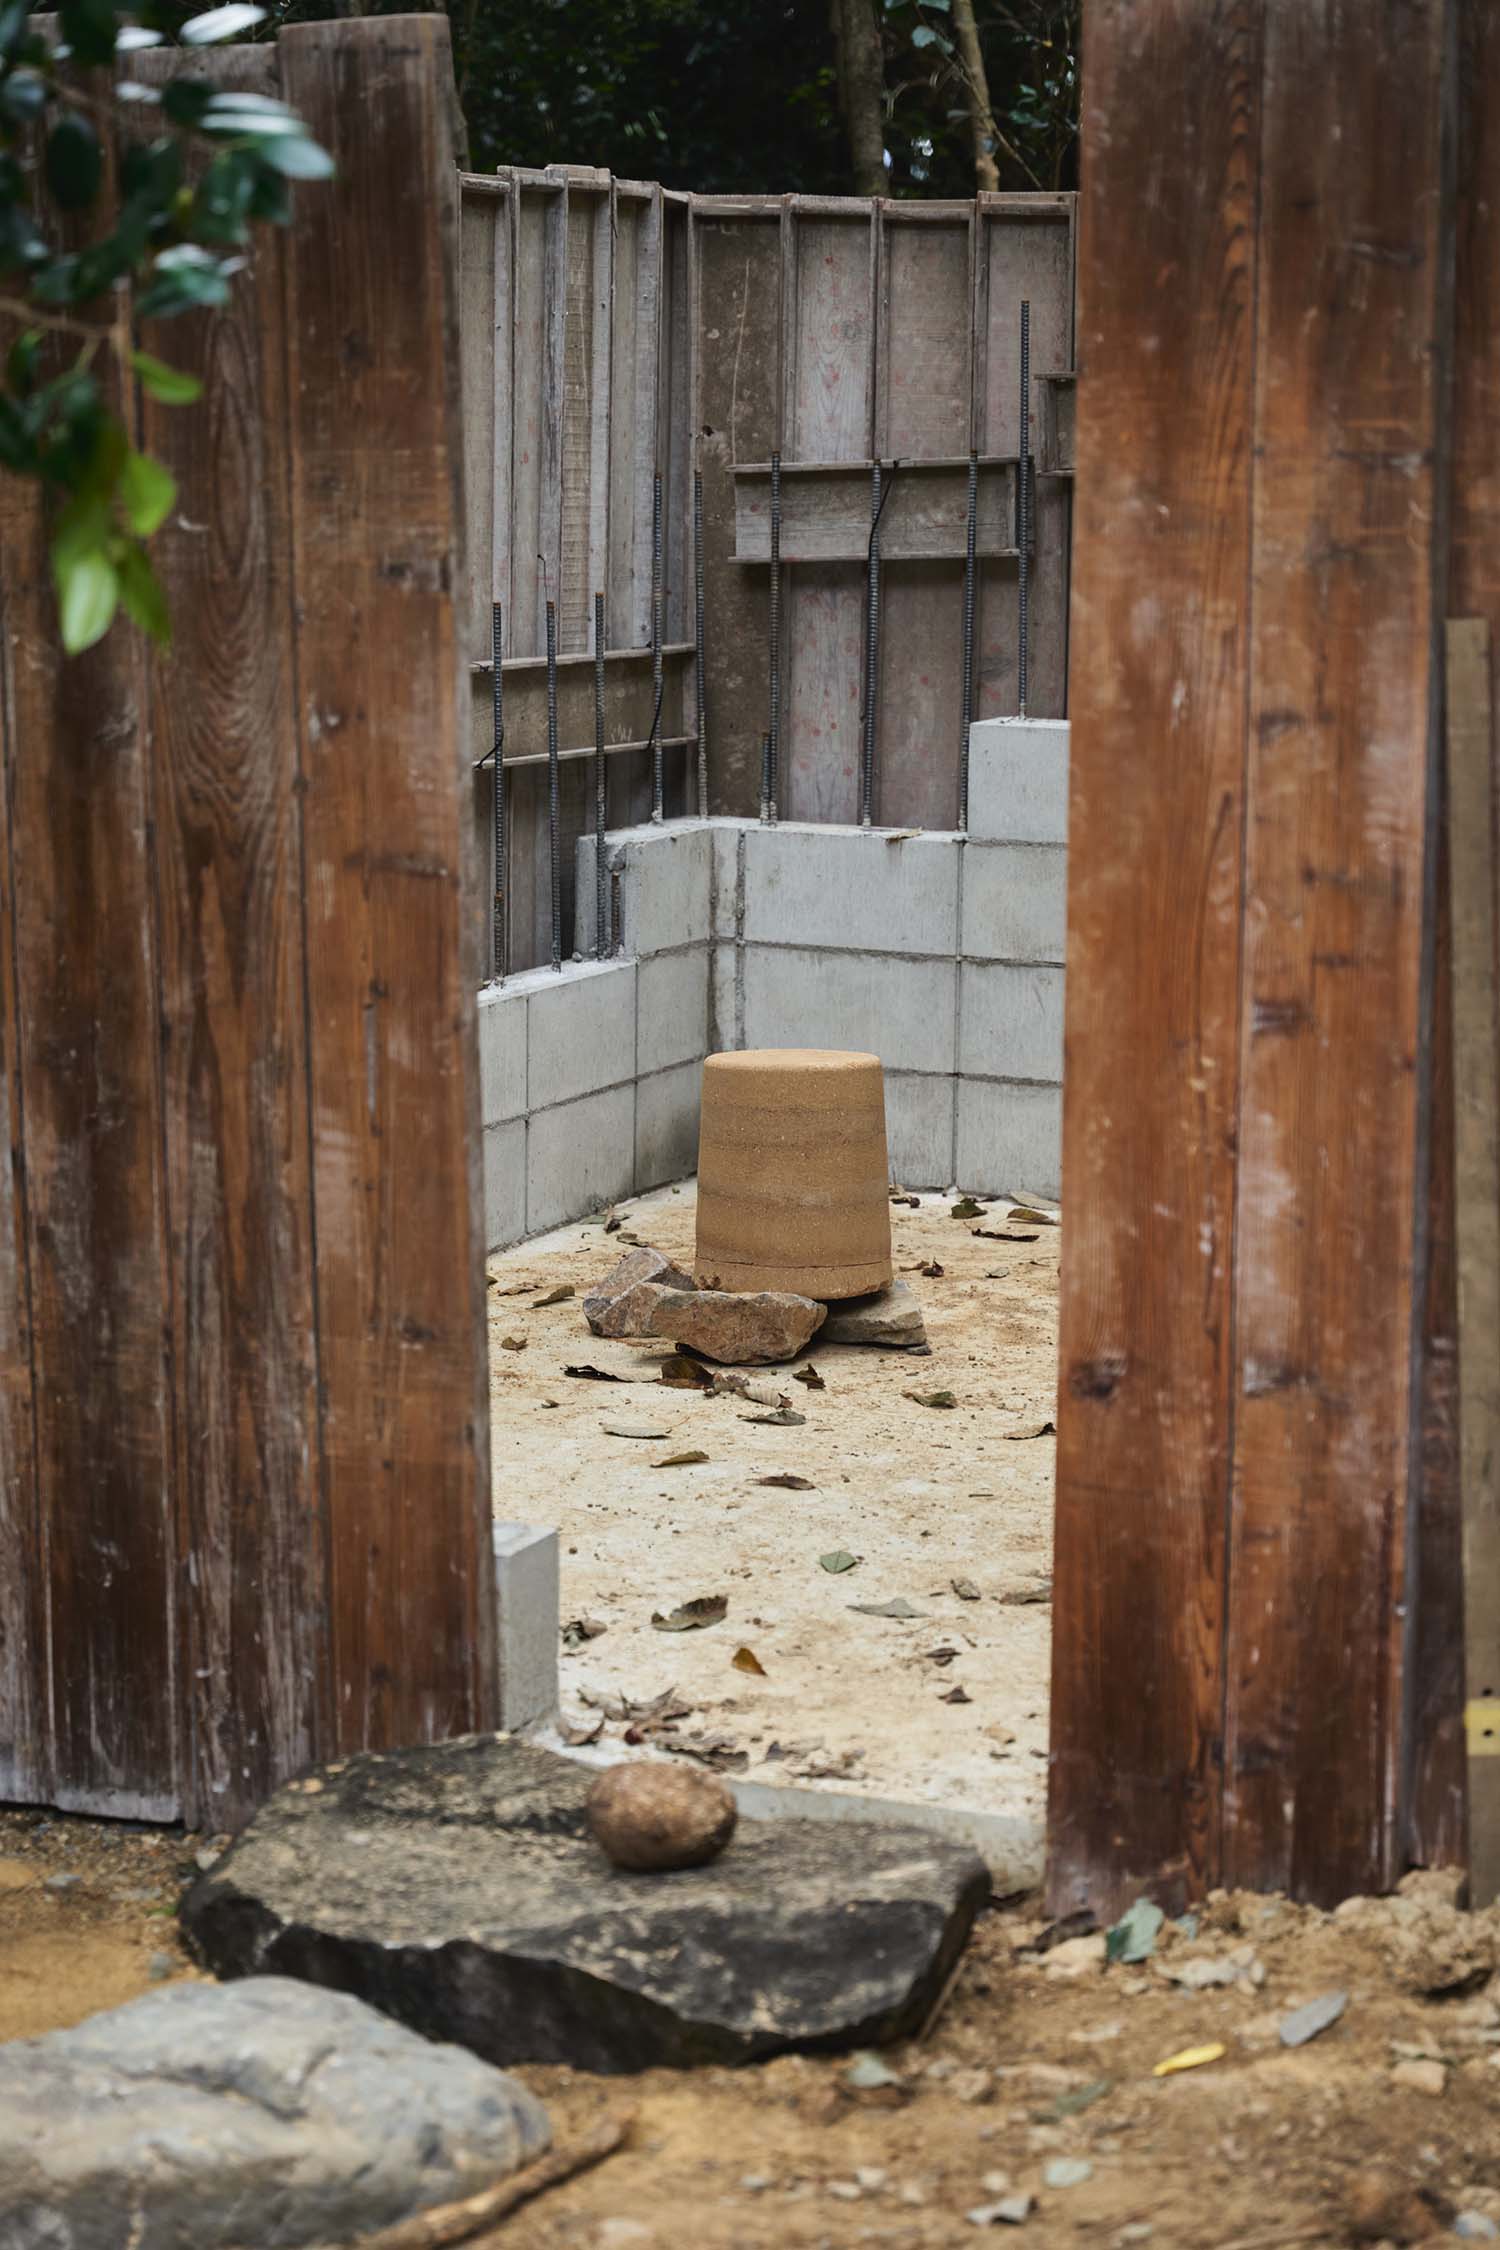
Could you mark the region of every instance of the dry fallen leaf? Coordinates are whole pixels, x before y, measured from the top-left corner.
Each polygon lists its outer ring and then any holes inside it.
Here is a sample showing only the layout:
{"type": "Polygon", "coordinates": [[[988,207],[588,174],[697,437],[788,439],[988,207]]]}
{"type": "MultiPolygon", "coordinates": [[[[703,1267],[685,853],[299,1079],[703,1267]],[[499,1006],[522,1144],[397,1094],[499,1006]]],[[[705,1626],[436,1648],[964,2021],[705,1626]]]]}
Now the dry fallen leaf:
{"type": "Polygon", "coordinates": [[[753,1651],[747,1646],[741,1646],[735,1653],[731,1661],[735,1668],[743,1672],[762,1677],[768,1676],[765,1669],[753,1651]]]}
{"type": "Polygon", "coordinates": [[[618,1382],[623,1379],[617,1374],[588,1363],[564,1365],[562,1371],[565,1376],[575,1379],[602,1382],[618,1382]]]}
{"type": "Polygon", "coordinates": [[[739,1417],[742,1421],[761,1425],[804,1426],[808,1417],[788,1406],[783,1406],[773,1410],[739,1417]]]}
{"type": "Polygon", "coordinates": [[[1036,1581],[1029,1586],[1008,1591],[999,1597],[1002,1604],[1018,1606],[1047,1603],[1051,1601],[1053,1588],[1051,1576],[1036,1581]]]}
{"type": "Polygon", "coordinates": [[[536,1310],[549,1308],[573,1299],[575,1292],[572,1284],[562,1284],[553,1288],[534,1303],[531,1309],[536,1310]]]}
{"type": "Polygon", "coordinates": [[[951,1207],[950,1216],[956,1219],[975,1219],[985,1216],[986,1206],[972,1197],[964,1196],[951,1207]]]}
{"type": "Polygon", "coordinates": [[[727,1613],[728,1603],[725,1595],[694,1597],[669,1613],[653,1612],[651,1625],[659,1631],[676,1632],[700,1629],[722,1621],[727,1613]]]}
{"type": "Polygon", "coordinates": [[[518,1352],[527,1348],[528,1339],[525,1334],[501,1336],[501,1348],[514,1352],[518,1352]]]}
{"type": "Polygon", "coordinates": [[[758,1485],[798,1491],[808,1491],[817,1489],[813,1481],[789,1472],[761,1476],[755,1480],[758,1485]]]}
{"type": "Polygon", "coordinates": [[[1060,1227],[1060,1216],[1055,1212],[1040,1207],[1018,1204],[1009,1208],[1006,1214],[1007,1219],[1034,1226],[1060,1227]]]}
{"type": "Polygon", "coordinates": [[[950,1390],[938,1390],[924,1393],[908,1390],[903,1395],[914,1402],[930,1408],[952,1409],[957,1406],[956,1395],[950,1390]]]}
{"type": "Polygon", "coordinates": [[[940,1696],[939,1700],[951,1705],[968,1705],[972,1700],[962,1685],[957,1685],[940,1696]]]}
{"type": "Polygon", "coordinates": [[[668,1437],[670,1433],[667,1426],[656,1423],[630,1423],[606,1421],[600,1425],[603,1434],[631,1440],[658,1440],[668,1437]]]}
{"type": "Polygon", "coordinates": [[[920,1200],[918,1195],[904,1192],[898,1189],[892,1189],[890,1196],[890,1202],[894,1205],[912,1208],[919,1208],[920,1200]]]}
{"type": "Polygon", "coordinates": [[[1153,2076],[1163,2077],[1210,2064],[1222,2058],[1227,2051],[1223,2042],[1213,2042],[1178,2051],[1154,2066],[1153,2076]]]}
{"type": "Polygon", "coordinates": [[[1002,1433],[1007,1440],[1021,1442],[1055,1434],[1055,1424],[1050,1419],[1002,1433]]]}
{"type": "Polygon", "coordinates": [[[793,1371],[793,1378],[813,1390],[823,1390],[827,1387],[824,1378],[815,1368],[809,1365],[793,1371]]]}
{"type": "Polygon", "coordinates": [[[605,1722],[603,1713],[590,1725],[563,1722],[560,1729],[564,1743],[573,1747],[590,1745],[600,1739],[605,1722]]]}
{"type": "Polygon", "coordinates": [[[980,1588],[969,1578],[956,1578],[950,1581],[952,1591],[956,1597],[967,1602],[974,1602],[981,1599],[980,1588]]]}
{"type": "Polygon", "coordinates": [[[664,1457],[653,1463],[653,1467],[661,1469],[700,1465],[708,1462],[710,1457],[706,1452],[699,1449],[690,1449],[664,1457]]]}
{"type": "Polygon", "coordinates": [[[924,1613],[920,1612],[904,1597],[898,1597],[882,1603],[862,1603],[849,1605],[852,1611],[876,1617],[896,1619],[905,1621],[920,1618],[924,1613]]]}
{"type": "Polygon", "coordinates": [[[658,1379],[665,1386],[709,1391],[714,1386],[714,1377],[701,1363],[681,1354],[675,1354],[662,1361],[658,1379]]]}
{"type": "Polygon", "coordinates": [[[857,1566],[858,1558],[845,1550],[836,1550],[819,1557],[821,1569],[831,1574],[844,1574],[857,1566]]]}
{"type": "Polygon", "coordinates": [[[1036,1232],[1026,1232],[1011,1230],[995,1230],[975,1226],[971,1231],[973,1237],[1009,1243],[1026,1243],[1038,1241],[1039,1237],[1036,1232]]]}
{"type": "Polygon", "coordinates": [[[606,1623],[593,1617],[580,1617],[567,1622],[561,1629],[561,1637],[565,1646],[577,1646],[597,1638],[607,1631],[606,1623]]]}

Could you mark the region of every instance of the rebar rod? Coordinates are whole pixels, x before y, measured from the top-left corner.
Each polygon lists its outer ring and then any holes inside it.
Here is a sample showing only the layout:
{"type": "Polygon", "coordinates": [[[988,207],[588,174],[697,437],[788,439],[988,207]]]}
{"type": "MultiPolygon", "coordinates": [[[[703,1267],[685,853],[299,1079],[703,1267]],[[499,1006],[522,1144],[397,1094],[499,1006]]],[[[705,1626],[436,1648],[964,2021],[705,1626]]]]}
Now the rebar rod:
{"type": "Polygon", "coordinates": [[[959,827],[966,830],[968,821],[970,742],[974,697],[974,657],[977,574],[978,452],[971,448],[969,458],[962,633],[961,732],[959,760],[959,827]]]}
{"type": "Polygon", "coordinates": [[[774,822],[778,816],[781,687],[781,455],[776,450],[771,456],[769,635],[769,725],[765,796],[762,817],[774,822]]]}
{"type": "Polygon", "coordinates": [[[608,908],[608,891],[604,845],[607,811],[605,721],[605,596],[597,591],[594,597],[594,700],[595,790],[594,823],[596,910],[595,952],[603,960],[611,950],[608,908]]]}
{"type": "Polygon", "coordinates": [[[860,781],[860,825],[870,827],[873,810],[879,664],[880,609],[880,564],[879,531],[882,508],[882,468],[878,457],[872,464],[871,527],[867,556],[867,599],[865,669],[865,702],[860,781]]]}
{"type": "Polygon", "coordinates": [[[1020,407],[1017,512],[1018,534],[1018,716],[1026,717],[1028,690],[1029,590],[1029,554],[1031,538],[1030,363],[1030,302],[1023,300],[1020,307],[1020,407]]]}
{"type": "Polygon", "coordinates": [[[695,471],[693,493],[695,701],[696,705],[698,818],[705,821],[709,815],[704,646],[705,581],[703,527],[703,488],[701,472],[695,471]]]}
{"type": "Polygon", "coordinates": [[[560,834],[560,771],[557,694],[557,623],[555,602],[549,599],[546,604],[546,664],[549,846],[551,935],[551,963],[554,970],[560,970],[562,961],[562,912],[560,834]]]}
{"type": "Polygon", "coordinates": [[[507,907],[509,846],[504,765],[503,654],[503,613],[500,601],[492,604],[493,812],[493,873],[492,952],[494,980],[502,982],[507,972],[507,907]]]}
{"type": "Polygon", "coordinates": [[[663,569],[662,564],[663,498],[662,475],[657,469],[653,481],[651,591],[652,671],[654,710],[651,733],[652,747],[652,820],[660,823],[664,817],[664,761],[660,725],[663,695],[663,569]]]}

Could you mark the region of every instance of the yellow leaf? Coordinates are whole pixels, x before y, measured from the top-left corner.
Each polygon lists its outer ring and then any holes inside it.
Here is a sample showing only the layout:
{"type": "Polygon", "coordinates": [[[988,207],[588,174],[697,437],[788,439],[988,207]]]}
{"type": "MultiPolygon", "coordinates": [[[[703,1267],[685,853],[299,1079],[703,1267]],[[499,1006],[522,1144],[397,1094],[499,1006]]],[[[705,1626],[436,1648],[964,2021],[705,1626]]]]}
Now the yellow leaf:
{"type": "Polygon", "coordinates": [[[1155,2066],[1153,2076],[1161,2077],[1192,2069],[1218,2061],[1228,2051],[1222,2042],[1215,2042],[1176,2052],[1155,2066]]]}
{"type": "Polygon", "coordinates": [[[740,1671],[766,1677],[765,1669],[751,1649],[743,1645],[735,1653],[731,1663],[740,1671]]]}

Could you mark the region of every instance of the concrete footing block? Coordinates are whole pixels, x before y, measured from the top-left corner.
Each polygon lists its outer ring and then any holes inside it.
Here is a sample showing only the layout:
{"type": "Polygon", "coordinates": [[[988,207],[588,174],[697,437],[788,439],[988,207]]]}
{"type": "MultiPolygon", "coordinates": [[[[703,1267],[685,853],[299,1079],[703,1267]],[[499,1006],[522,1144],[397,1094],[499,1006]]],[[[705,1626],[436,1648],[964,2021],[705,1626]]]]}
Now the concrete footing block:
{"type": "Polygon", "coordinates": [[[954,959],[911,960],[895,956],[831,952],[785,946],[747,945],[743,954],[744,1042],[747,1047],[821,1047],[878,1053],[887,1069],[950,1073],[954,1070],[954,959]]]}
{"type": "Polygon", "coordinates": [[[534,1113],[527,1124],[527,1234],[537,1235],[620,1201],[633,1192],[635,1087],[630,1084],[534,1113]]]}
{"type": "Polygon", "coordinates": [[[885,1076],[885,1103],[891,1181],[913,1189],[945,1189],[952,1184],[954,1148],[955,1080],[950,1076],[887,1072],[885,1076]]]}
{"type": "Polygon", "coordinates": [[[967,962],[961,967],[959,1069],[962,1076],[1061,1083],[1063,1059],[1063,970],[1051,966],[967,962]]]}
{"type": "Polygon", "coordinates": [[[1066,848],[1060,845],[973,842],[965,849],[960,953],[970,959],[1062,964],[1065,957],[1066,917],[1066,848]]]}
{"type": "Polygon", "coordinates": [[[635,1159],[635,1192],[639,1193],[689,1177],[696,1169],[701,1101],[702,1061],[698,1060],[640,1079],[636,1092],[635,1159]]]}
{"type": "Polygon", "coordinates": [[[483,1128],[483,1168],[487,1251],[494,1252],[522,1239],[526,1233],[527,1127],[525,1119],[517,1118],[483,1128]]]}
{"type": "MultiPolygon", "coordinates": [[[[618,936],[623,953],[639,957],[709,941],[714,848],[711,825],[688,819],[611,832],[605,843],[611,896],[618,901],[618,936]]],[[[593,837],[582,837],[577,848],[576,944],[580,952],[592,952],[595,945],[596,896],[593,837]]]]}
{"type": "Polygon", "coordinates": [[[1069,729],[1067,721],[1009,719],[979,721],[971,728],[968,830],[970,841],[1066,843],[1069,729]]]}
{"type": "Polygon", "coordinates": [[[516,1524],[495,1524],[493,1533],[496,1576],[501,1729],[508,1732],[549,1720],[559,1708],[558,1656],[560,1616],[559,1546],[556,1530],[516,1524]]]}
{"type": "Polygon", "coordinates": [[[830,948],[883,954],[952,955],[957,948],[957,903],[960,839],[954,833],[895,834],[880,830],[797,823],[750,829],[744,839],[745,871],[744,937],[747,943],[770,942],[815,949],[830,948]]]}
{"type": "Polygon", "coordinates": [[[995,1195],[1027,1189],[1052,1196],[1060,1194],[1062,1091],[1060,1086],[1010,1084],[966,1078],[958,1082],[956,1186],[965,1191],[995,1195]]]}

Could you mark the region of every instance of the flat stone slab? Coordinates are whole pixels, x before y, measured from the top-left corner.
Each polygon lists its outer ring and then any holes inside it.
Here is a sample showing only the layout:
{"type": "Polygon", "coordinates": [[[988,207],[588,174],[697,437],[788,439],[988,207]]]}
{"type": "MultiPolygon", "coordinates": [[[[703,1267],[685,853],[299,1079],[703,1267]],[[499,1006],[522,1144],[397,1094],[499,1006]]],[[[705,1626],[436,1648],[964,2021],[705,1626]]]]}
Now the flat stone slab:
{"type": "Polygon", "coordinates": [[[725,1853],[708,1867],[645,1875],[613,1868],[588,1833],[584,1809],[593,1771],[516,1738],[486,1736],[337,1763],[283,1789],[184,1900],[181,1919],[190,1947],[219,1976],[285,1972],[359,1993],[427,2036],[461,2042],[494,2063],[561,2062],[605,2073],[710,2062],[741,2063],[790,2049],[839,2050],[909,2036],[923,2023],[990,1888],[984,1864],[972,1850],[909,1828],[742,1819],[725,1853]]]}
{"type": "Polygon", "coordinates": [[[918,1351],[927,1347],[925,1323],[920,1300],[907,1282],[898,1278],[885,1290],[833,1305],[819,1339],[824,1343],[852,1345],[863,1344],[918,1351]]]}
{"type": "Polygon", "coordinates": [[[550,2139],[545,2111],[525,2089],[460,2047],[433,2045],[349,1996],[280,1977],[259,1977],[229,1986],[178,1984],[55,2034],[0,2046],[0,2239],[13,2250],[225,2250],[250,2244],[261,2250],[350,2240],[485,2187],[544,2151],[550,2139]]]}

